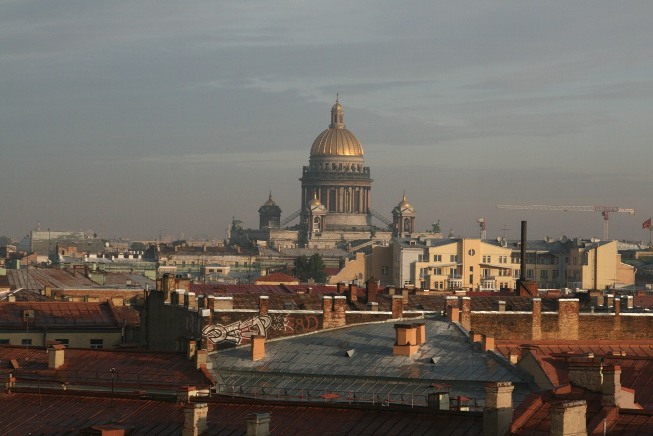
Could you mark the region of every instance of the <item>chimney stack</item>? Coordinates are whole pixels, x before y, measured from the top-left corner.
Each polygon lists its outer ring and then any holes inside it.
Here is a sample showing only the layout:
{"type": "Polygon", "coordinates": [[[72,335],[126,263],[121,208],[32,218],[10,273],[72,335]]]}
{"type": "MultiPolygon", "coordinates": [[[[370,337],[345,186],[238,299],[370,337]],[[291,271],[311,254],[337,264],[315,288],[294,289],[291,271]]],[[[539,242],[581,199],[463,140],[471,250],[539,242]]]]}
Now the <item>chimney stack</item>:
{"type": "Polygon", "coordinates": [[[358,300],[358,289],[357,285],[352,283],[353,284],[349,284],[349,287],[347,295],[347,302],[350,303],[356,303],[358,300]]]}
{"type": "Polygon", "coordinates": [[[369,303],[378,302],[377,298],[378,288],[378,282],[376,278],[372,277],[366,283],[366,301],[369,305],[369,303]]]}
{"type": "Polygon", "coordinates": [[[418,351],[419,347],[417,340],[417,328],[415,325],[407,324],[395,324],[396,340],[393,350],[393,355],[402,355],[409,356],[418,351]]]}
{"type": "Polygon", "coordinates": [[[255,335],[251,337],[251,352],[252,360],[255,361],[262,360],[265,356],[265,336],[259,335],[255,335]]]}
{"type": "Polygon", "coordinates": [[[485,385],[486,396],[483,417],[483,425],[484,435],[489,436],[503,436],[507,434],[510,428],[512,422],[513,414],[512,394],[514,387],[511,382],[492,382],[485,385]]]}
{"type": "Polygon", "coordinates": [[[563,401],[555,403],[551,405],[551,425],[550,436],[574,436],[587,435],[586,416],[586,412],[587,406],[585,400],[575,400],[573,401],[563,401]]]}
{"type": "Polygon", "coordinates": [[[262,295],[260,296],[259,297],[259,315],[264,316],[268,314],[269,302],[269,296],[262,295]]]}
{"type": "Polygon", "coordinates": [[[403,299],[401,295],[393,295],[392,298],[391,303],[392,319],[398,319],[403,317],[403,299]]]}
{"type": "Polygon", "coordinates": [[[208,429],[207,421],[208,417],[208,405],[205,403],[187,403],[184,408],[184,424],[182,436],[198,436],[204,434],[208,429]]]}
{"type": "Polygon", "coordinates": [[[253,413],[255,414],[250,414],[246,417],[247,429],[247,436],[267,436],[271,434],[269,428],[271,416],[270,413],[253,413]]]}
{"type": "Polygon", "coordinates": [[[65,346],[60,344],[55,344],[50,347],[48,351],[49,355],[48,356],[48,369],[57,369],[61,367],[64,363],[64,358],[65,346]]]}

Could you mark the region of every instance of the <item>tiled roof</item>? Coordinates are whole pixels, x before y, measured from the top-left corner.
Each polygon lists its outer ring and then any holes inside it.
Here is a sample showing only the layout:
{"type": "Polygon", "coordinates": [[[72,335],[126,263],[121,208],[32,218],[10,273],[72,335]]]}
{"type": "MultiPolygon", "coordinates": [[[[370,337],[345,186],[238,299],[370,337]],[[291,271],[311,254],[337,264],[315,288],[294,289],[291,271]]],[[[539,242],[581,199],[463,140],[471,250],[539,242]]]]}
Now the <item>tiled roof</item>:
{"type": "Polygon", "coordinates": [[[623,340],[615,341],[607,340],[585,341],[558,340],[520,341],[496,340],[495,345],[498,352],[507,357],[510,353],[519,354],[521,348],[528,346],[533,348],[533,355],[554,386],[568,383],[567,372],[567,358],[592,352],[596,358],[600,358],[606,364],[615,364],[621,366],[621,380],[622,386],[635,389],[635,401],[647,409],[653,409],[653,340],[623,340]]]}
{"type": "Polygon", "coordinates": [[[235,295],[242,294],[265,295],[290,294],[304,293],[327,294],[336,292],[336,287],[329,285],[309,285],[307,284],[293,285],[280,284],[282,285],[248,284],[229,285],[227,284],[214,285],[196,284],[190,284],[190,291],[200,295],[235,295]]]}
{"type": "Polygon", "coordinates": [[[138,313],[131,307],[116,307],[107,302],[99,303],[50,302],[4,302],[0,303],[0,329],[25,329],[27,321],[30,328],[120,328],[125,325],[136,326],[140,324],[138,313]],[[25,310],[34,310],[34,316],[25,320],[24,316],[25,310]]]}
{"type": "Polygon", "coordinates": [[[276,282],[297,282],[300,280],[290,275],[280,272],[275,272],[273,273],[259,277],[256,281],[257,283],[276,282]]]}
{"type": "MultiPolygon", "coordinates": [[[[246,433],[246,416],[256,413],[271,413],[270,432],[274,435],[341,434],[372,435],[384,434],[419,435],[432,433],[436,429],[440,434],[473,436],[482,435],[483,416],[479,413],[436,412],[431,410],[349,407],[334,407],[330,404],[316,405],[292,405],[257,402],[236,402],[207,399],[208,407],[207,426],[209,435],[241,435],[246,433]]],[[[182,435],[184,415],[184,404],[161,401],[72,395],[61,395],[26,393],[13,393],[9,394],[2,392],[0,396],[0,434],[78,434],[79,430],[95,426],[109,426],[128,429],[130,435],[182,435]]]]}

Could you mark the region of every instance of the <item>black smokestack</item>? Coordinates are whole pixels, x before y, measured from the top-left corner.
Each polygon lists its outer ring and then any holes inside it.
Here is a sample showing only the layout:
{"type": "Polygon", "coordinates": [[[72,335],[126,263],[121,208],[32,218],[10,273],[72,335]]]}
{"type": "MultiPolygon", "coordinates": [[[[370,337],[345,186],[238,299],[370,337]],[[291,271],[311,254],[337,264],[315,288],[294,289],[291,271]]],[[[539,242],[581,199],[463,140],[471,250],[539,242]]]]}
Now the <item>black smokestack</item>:
{"type": "Polygon", "coordinates": [[[520,270],[520,281],[523,282],[526,280],[526,254],[527,232],[527,221],[521,221],[521,236],[520,259],[521,263],[520,270]]]}

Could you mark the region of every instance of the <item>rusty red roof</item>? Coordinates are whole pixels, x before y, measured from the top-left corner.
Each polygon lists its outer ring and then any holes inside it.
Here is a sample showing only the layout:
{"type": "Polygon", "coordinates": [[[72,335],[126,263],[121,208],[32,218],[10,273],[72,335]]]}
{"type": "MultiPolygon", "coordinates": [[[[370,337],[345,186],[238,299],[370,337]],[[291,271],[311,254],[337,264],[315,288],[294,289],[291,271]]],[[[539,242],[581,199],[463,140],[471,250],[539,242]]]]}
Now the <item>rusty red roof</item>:
{"type": "Polygon", "coordinates": [[[28,301],[24,302],[0,302],[0,329],[25,329],[28,322],[30,328],[69,328],[73,327],[96,328],[120,328],[126,325],[131,326],[138,326],[140,322],[138,314],[132,307],[117,307],[109,302],[93,303],[87,302],[83,303],[77,302],[53,302],[28,301]]]}
{"type": "Polygon", "coordinates": [[[58,369],[48,369],[49,351],[42,347],[24,347],[2,345],[0,349],[0,373],[4,379],[11,373],[17,380],[17,386],[33,383],[37,378],[45,389],[51,381],[57,385],[66,384],[72,388],[76,386],[88,386],[105,389],[111,384],[113,376],[115,385],[122,391],[130,392],[134,390],[168,386],[168,389],[174,389],[180,385],[208,386],[212,384],[203,372],[195,368],[195,364],[180,353],[155,352],[140,350],[102,350],[66,348],[64,352],[64,364],[58,369]],[[9,364],[13,359],[18,365],[9,364]],[[114,373],[110,372],[111,368],[115,369],[114,373]]]}
{"type": "Polygon", "coordinates": [[[280,272],[276,272],[260,277],[256,280],[256,284],[263,283],[275,282],[280,283],[285,282],[298,283],[299,279],[290,275],[280,272]]]}
{"type": "MultiPolygon", "coordinates": [[[[256,413],[270,413],[270,431],[271,435],[342,434],[375,435],[380,434],[420,435],[434,433],[453,435],[482,435],[483,414],[476,412],[441,412],[417,409],[396,409],[379,407],[333,406],[327,403],[322,405],[290,405],[259,401],[237,402],[211,398],[206,400],[208,407],[208,434],[223,435],[246,434],[246,416],[256,413]]],[[[184,404],[144,399],[95,397],[89,395],[18,393],[4,393],[0,394],[0,434],[77,434],[80,430],[98,426],[129,430],[129,435],[178,435],[182,433],[184,416],[184,404]]]]}
{"type": "Polygon", "coordinates": [[[594,340],[590,341],[554,340],[527,341],[511,340],[496,340],[495,345],[497,351],[506,357],[512,354],[520,354],[521,349],[528,347],[544,372],[554,386],[568,383],[567,371],[569,358],[578,356],[588,353],[593,353],[595,358],[602,359],[604,364],[617,365],[621,367],[621,385],[635,390],[635,401],[640,404],[646,409],[653,409],[653,340],[594,340]]]}

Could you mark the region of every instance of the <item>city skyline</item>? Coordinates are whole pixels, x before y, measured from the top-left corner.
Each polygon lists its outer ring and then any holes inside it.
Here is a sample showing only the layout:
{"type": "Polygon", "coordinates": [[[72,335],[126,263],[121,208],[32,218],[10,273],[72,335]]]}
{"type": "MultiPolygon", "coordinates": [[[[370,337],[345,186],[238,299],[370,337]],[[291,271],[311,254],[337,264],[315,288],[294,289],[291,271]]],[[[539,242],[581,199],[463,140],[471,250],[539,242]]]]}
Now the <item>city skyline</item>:
{"type": "Polygon", "coordinates": [[[650,171],[653,98],[653,32],[650,28],[651,5],[645,1],[620,4],[579,1],[552,3],[419,2],[408,8],[395,3],[359,2],[352,4],[279,2],[275,9],[259,2],[128,3],[81,4],[73,1],[28,3],[3,1],[0,58],[0,198],[4,199],[0,234],[19,238],[40,224],[42,230],[92,230],[103,237],[156,238],[160,235],[222,237],[233,216],[247,227],[257,227],[258,210],[270,193],[283,211],[282,219],[299,208],[301,167],[307,165],[312,141],[329,123],[329,109],[339,93],[347,126],[360,140],[374,180],[371,207],[387,216],[405,193],[416,210],[416,230],[426,230],[439,220],[443,231],[470,238],[479,235],[478,217],[488,220],[487,237],[519,237],[519,221],[528,220],[530,237],[601,237],[604,223],[600,213],[499,210],[498,204],[604,205],[637,209],[637,215],[610,214],[610,238],[649,241],[649,234],[641,224],[653,214],[650,171]]]}

